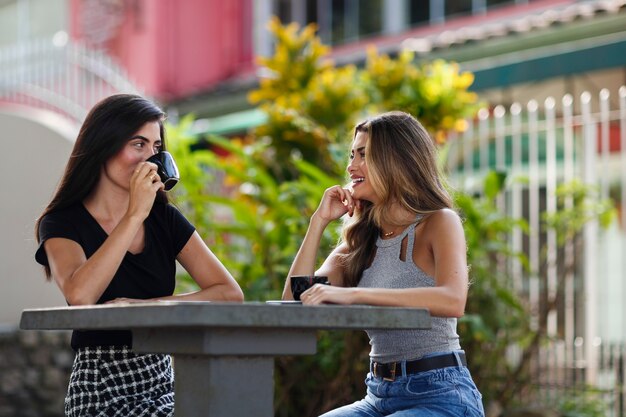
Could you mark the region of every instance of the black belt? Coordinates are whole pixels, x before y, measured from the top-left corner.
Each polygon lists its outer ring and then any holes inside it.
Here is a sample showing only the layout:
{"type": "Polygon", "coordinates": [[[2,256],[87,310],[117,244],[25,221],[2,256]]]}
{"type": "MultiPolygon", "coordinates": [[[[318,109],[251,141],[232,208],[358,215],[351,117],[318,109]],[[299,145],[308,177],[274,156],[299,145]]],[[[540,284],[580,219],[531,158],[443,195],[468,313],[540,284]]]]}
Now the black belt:
{"type": "MultiPolygon", "coordinates": [[[[406,362],[406,374],[411,374],[433,370],[442,368],[459,366],[458,362],[454,353],[440,355],[406,362]]],[[[401,362],[381,363],[372,361],[370,369],[373,376],[382,378],[386,380],[392,381],[402,373],[401,362]]],[[[465,354],[461,352],[457,354],[462,366],[467,366],[465,354]]]]}

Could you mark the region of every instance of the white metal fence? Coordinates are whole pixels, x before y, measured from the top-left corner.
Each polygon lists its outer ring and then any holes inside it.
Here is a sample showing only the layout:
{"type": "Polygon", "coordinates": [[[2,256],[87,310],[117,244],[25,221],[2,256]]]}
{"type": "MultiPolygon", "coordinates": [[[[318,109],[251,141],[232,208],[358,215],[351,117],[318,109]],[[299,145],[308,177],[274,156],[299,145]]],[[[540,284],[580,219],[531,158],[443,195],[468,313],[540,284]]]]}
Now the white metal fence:
{"type": "Polygon", "coordinates": [[[89,49],[81,45],[69,42],[62,36],[57,36],[53,39],[44,39],[0,48],[0,102],[13,103],[49,110],[62,115],[80,124],[91,107],[99,100],[109,95],[120,92],[131,93],[139,93],[134,84],[130,82],[126,73],[106,53],[89,49]]]}
{"type": "MultiPolygon", "coordinates": [[[[555,295],[559,274],[566,274],[559,307],[548,315],[547,332],[555,344],[544,348],[535,367],[539,383],[546,380],[538,375],[552,374],[551,384],[589,386],[612,390],[611,405],[615,416],[624,416],[624,344],[626,340],[626,259],[626,177],[626,87],[621,87],[617,93],[602,89],[596,96],[586,92],[579,97],[565,96],[559,101],[549,97],[543,104],[532,100],[524,106],[518,103],[481,110],[476,118],[469,121],[469,129],[451,140],[448,160],[451,184],[459,189],[481,193],[481,179],[490,170],[507,171],[509,183],[506,191],[497,202],[500,209],[515,218],[525,218],[530,226],[528,236],[517,230],[509,237],[512,249],[526,253],[530,263],[530,272],[526,272],[518,262],[506,266],[513,287],[525,296],[533,313],[541,310],[543,302],[555,295]],[[607,229],[600,228],[597,221],[588,222],[579,236],[559,250],[555,232],[546,228],[541,221],[543,213],[554,213],[558,210],[556,192],[557,186],[575,179],[595,187],[599,199],[612,199],[618,210],[618,220],[607,229]],[[616,359],[606,362],[602,353],[615,344],[623,348],[610,350],[616,359]],[[574,269],[566,271],[562,264],[573,264],[574,269]]],[[[573,203],[565,201],[566,208],[573,203]]]]}

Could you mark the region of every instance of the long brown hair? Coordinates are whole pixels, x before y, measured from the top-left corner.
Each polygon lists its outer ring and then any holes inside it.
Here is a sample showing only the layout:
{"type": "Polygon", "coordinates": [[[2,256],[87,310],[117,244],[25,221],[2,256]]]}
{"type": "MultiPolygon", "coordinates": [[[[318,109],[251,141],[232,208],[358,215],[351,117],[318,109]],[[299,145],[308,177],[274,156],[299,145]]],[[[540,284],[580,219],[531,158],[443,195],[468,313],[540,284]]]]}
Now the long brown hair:
{"type": "Polygon", "coordinates": [[[355,127],[354,137],[359,132],[367,133],[368,137],[365,152],[365,158],[371,183],[378,200],[377,205],[361,200],[362,206],[344,226],[342,233],[342,241],[346,243],[349,251],[341,257],[344,270],[344,282],[346,286],[356,286],[360,280],[364,269],[370,265],[375,251],[376,241],[380,233],[382,224],[397,226],[408,226],[411,222],[405,224],[391,216],[393,205],[397,205],[404,209],[417,215],[427,215],[440,209],[452,207],[452,201],[442,182],[437,163],[437,153],[433,140],[418,120],[406,113],[395,111],[382,114],[364,121],[355,127]]]}
{"type": "MultiPolygon", "coordinates": [[[[165,150],[165,133],[163,125],[164,113],[156,104],[140,96],[127,94],[119,94],[103,99],[92,108],[82,125],[61,179],[52,199],[36,222],[35,229],[35,237],[40,243],[39,232],[40,224],[44,216],[54,211],[65,208],[82,201],[89,195],[99,180],[102,168],[111,157],[117,154],[128,141],[145,123],[157,121],[159,124],[163,150],[165,150]]],[[[157,193],[157,201],[168,202],[167,196],[162,190],[157,193]]],[[[46,277],[50,280],[50,268],[46,265],[45,270],[46,277]]]]}

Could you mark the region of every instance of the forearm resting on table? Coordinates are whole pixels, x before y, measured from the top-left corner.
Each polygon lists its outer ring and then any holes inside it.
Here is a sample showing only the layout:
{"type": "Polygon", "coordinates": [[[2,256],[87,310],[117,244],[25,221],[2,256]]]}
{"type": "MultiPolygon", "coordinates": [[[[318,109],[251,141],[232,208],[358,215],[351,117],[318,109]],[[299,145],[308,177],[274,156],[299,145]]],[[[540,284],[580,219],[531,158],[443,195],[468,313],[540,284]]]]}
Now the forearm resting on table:
{"type": "Polygon", "coordinates": [[[444,287],[433,287],[431,288],[393,289],[371,288],[355,288],[350,297],[351,304],[358,304],[384,306],[407,307],[414,307],[427,308],[432,316],[443,317],[460,317],[464,315],[464,311],[466,300],[466,294],[444,287]]]}
{"type": "Polygon", "coordinates": [[[226,284],[216,284],[204,289],[183,294],[179,294],[166,297],[161,297],[157,300],[168,301],[166,300],[175,301],[177,300],[182,301],[217,301],[240,302],[244,302],[244,296],[241,289],[225,283],[226,284]]]}

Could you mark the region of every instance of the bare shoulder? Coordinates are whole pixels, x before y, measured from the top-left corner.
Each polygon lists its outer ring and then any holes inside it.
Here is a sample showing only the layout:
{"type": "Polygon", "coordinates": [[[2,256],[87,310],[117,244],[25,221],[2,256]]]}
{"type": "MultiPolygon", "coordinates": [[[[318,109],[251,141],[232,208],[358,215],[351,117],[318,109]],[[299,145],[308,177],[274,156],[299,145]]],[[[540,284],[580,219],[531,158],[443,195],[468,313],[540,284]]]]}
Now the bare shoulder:
{"type": "Polygon", "coordinates": [[[316,272],[317,275],[327,276],[331,283],[336,286],[344,286],[343,267],[342,257],[348,253],[348,245],[344,242],[335,248],[316,272]]]}
{"type": "MultiPolygon", "coordinates": [[[[461,218],[458,213],[451,209],[445,208],[436,211],[428,215],[424,221],[424,226],[420,238],[429,241],[432,245],[436,242],[444,244],[449,244],[456,241],[465,241],[465,237],[461,218]]],[[[416,237],[418,231],[416,228],[416,237]]]]}
{"type": "Polygon", "coordinates": [[[420,238],[429,243],[433,249],[440,253],[444,253],[451,251],[461,253],[465,253],[465,235],[461,219],[457,212],[451,209],[445,208],[429,214],[425,222],[424,228],[420,238]]]}
{"type": "Polygon", "coordinates": [[[342,242],[334,249],[332,253],[335,254],[339,254],[344,255],[348,253],[348,246],[346,242],[342,242]]]}
{"type": "Polygon", "coordinates": [[[433,229],[439,231],[442,229],[462,227],[462,222],[460,217],[457,212],[452,209],[446,208],[435,211],[428,215],[425,222],[428,229],[433,229]]]}
{"type": "Polygon", "coordinates": [[[75,253],[78,251],[84,255],[84,252],[80,244],[73,240],[67,238],[61,237],[53,237],[45,240],[44,245],[45,250],[49,258],[51,253],[62,255],[67,255],[69,251],[69,253],[75,253]]]}
{"type": "Polygon", "coordinates": [[[327,266],[332,266],[333,269],[337,267],[341,267],[342,263],[341,260],[343,256],[348,254],[349,251],[346,243],[342,242],[341,244],[334,248],[327,258],[322,267],[327,266]]]}

